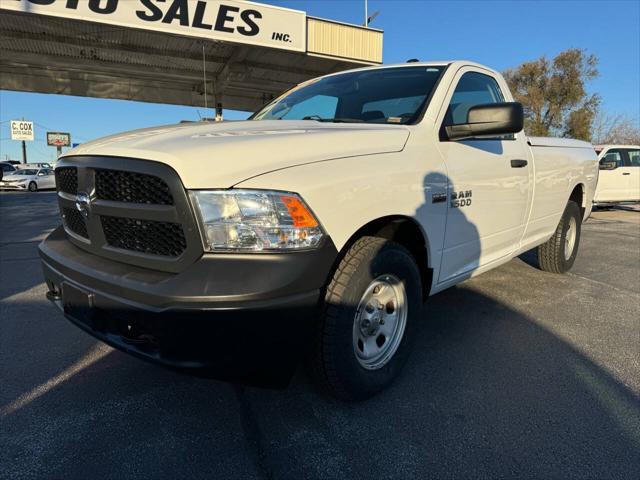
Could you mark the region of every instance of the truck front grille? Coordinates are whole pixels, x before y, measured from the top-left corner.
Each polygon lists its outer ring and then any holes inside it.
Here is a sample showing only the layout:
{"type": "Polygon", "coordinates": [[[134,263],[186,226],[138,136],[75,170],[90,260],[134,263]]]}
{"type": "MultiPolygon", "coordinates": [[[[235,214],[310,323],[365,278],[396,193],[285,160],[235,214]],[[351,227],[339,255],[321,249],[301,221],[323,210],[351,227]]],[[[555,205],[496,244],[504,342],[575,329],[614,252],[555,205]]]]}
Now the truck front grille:
{"type": "Polygon", "coordinates": [[[101,223],[107,243],[112,247],[154,255],[177,257],[183,253],[186,248],[186,241],[181,225],[174,223],[105,216],[101,216],[101,223]]]}
{"type": "Polygon", "coordinates": [[[173,205],[174,201],[168,185],[161,179],[152,175],[116,170],[97,169],[95,172],[95,186],[97,198],[107,200],[131,203],[167,205],[173,205]]]}
{"type": "Polygon", "coordinates": [[[164,271],[179,272],[202,255],[203,249],[199,230],[186,191],[174,170],[160,163],[141,160],[84,156],[77,159],[70,157],[62,159],[56,171],[58,199],[69,241],[78,247],[94,254],[121,262],[164,271]]]}
{"type": "Polygon", "coordinates": [[[85,220],[80,212],[76,209],[65,207],[62,209],[63,213],[63,219],[66,227],[74,233],[84,238],[88,238],[88,233],[86,224],[85,220]]]}
{"type": "Polygon", "coordinates": [[[67,193],[75,195],[78,191],[78,182],[77,169],[74,167],[63,167],[55,170],[56,183],[58,190],[67,193]]]}

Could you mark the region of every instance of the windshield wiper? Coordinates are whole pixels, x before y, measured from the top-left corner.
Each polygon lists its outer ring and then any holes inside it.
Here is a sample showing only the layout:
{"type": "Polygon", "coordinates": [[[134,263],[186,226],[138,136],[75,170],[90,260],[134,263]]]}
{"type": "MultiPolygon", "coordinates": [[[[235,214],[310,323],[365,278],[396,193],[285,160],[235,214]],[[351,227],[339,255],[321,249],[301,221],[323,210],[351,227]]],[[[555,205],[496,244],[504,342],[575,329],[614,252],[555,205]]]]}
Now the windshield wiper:
{"type": "Polygon", "coordinates": [[[363,119],[346,118],[338,118],[340,117],[332,118],[323,118],[317,115],[308,115],[310,116],[303,117],[302,120],[312,120],[320,122],[343,123],[366,123],[363,119]]]}

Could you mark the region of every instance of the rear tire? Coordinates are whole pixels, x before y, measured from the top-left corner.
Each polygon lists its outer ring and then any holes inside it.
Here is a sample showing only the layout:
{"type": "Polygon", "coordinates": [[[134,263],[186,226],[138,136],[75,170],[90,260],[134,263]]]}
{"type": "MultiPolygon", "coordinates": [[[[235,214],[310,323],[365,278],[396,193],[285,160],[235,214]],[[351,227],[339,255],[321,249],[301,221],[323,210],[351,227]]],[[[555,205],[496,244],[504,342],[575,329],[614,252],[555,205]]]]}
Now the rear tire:
{"type": "Polygon", "coordinates": [[[399,373],[408,357],[415,327],[422,309],[421,278],[416,262],[408,250],[396,242],[374,237],[362,237],[350,248],[340,263],[328,286],[315,340],[314,350],[311,360],[312,373],[320,385],[333,397],[346,401],[363,400],[372,396],[389,385],[399,373]]]}
{"type": "Polygon", "coordinates": [[[28,186],[28,190],[31,192],[36,192],[38,189],[36,182],[32,181],[33,182],[30,182],[28,186]]]}
{"type": "Polygon", "coordinates": [[[569,201],[566,207],[562,217],[552,237],[546,242],[538,247],[538,259],[540,268],[544,271],[555,273],[564,273],[571,269],[577,255],[580,240],[581,226],[581,211],[578,205],[573,201],[569,201]]]}

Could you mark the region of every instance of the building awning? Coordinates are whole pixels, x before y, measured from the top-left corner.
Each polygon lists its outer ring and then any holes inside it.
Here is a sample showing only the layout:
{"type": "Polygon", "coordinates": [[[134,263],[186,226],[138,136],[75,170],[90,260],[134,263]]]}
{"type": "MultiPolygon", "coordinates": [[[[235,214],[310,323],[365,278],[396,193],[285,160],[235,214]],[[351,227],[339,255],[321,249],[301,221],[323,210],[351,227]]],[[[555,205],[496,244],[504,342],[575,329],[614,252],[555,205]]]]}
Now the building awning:
{"type": "Polygon", "coordinates": [[[307,16],[304,12],[249,2],[209,0],[100,0],[3,0],[0,4],[0,89],[196,106],[214,106],[220,104],[226,109],[253,111],[288,88],[313,77],[360,66],[380,64],[382,60],[382,31],[307,16]]]}

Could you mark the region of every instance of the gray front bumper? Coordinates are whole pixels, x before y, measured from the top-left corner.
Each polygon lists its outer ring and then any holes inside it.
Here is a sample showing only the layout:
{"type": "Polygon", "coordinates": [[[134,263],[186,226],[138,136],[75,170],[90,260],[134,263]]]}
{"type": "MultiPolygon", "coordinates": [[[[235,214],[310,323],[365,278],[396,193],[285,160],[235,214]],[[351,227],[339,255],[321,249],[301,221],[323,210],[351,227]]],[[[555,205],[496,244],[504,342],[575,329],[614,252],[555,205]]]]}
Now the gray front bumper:
{"type": "Polygon", "coordinates": [[[282,254],[206,254],[181,273],[160,272],[124,264],[85,252],[68,241],[62,228],[58,228],[39,246],[44,273],[50,292],[48,296],[64,311],[66,317],[81,328],[103,341],[127,353],[168,366],[222,379],[278,386],[287,383],[307,345],[316,316],[321,293],[337,256],[336,249],[330,241],[316,251],[282,254]]]}

